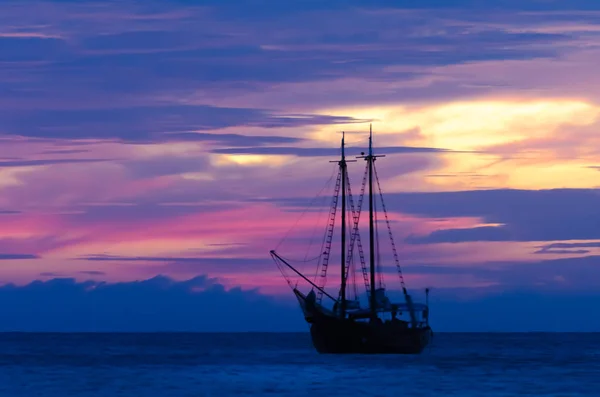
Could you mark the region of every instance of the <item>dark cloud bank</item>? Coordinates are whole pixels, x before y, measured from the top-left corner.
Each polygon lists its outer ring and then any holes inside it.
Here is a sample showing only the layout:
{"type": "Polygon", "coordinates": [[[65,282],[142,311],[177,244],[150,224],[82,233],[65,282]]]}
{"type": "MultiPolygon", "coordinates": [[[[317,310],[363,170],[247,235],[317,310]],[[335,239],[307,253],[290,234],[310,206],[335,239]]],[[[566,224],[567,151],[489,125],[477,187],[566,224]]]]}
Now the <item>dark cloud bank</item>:
{"type": "Polygon", "coordinates": [[[274,330],[285,331],[302,330],[302,317],[293,306],[278,302],[253,290],[248,291],[237,288],[226,290],[223,286],[203,275],[186,281],[177,282],[160,275],[148,280],[110,284],[92,281],[79,282],[66,278],[55,278],[45,282],[35,281],[25,286],[6,285],[0,288],[0,331],[255,331],[274,330]]]}
{"type": "MultiPolygon", "coordinates": [[[[261,294],[256,290],[246,291],[236,288],[227,290],[215,281],[204,276],[177,282],[161,275],[148,280],[110,284],[91,281],[77,283],[73,279],[55,278],[45,282],[36,281],[24,286],[6,285],[0,288],[0,331],[91,331],[95,332],[128,331],[194,331],[207,332],[230,331],[307,331],[300,310],[290,298],[275,299],[261,294]]],[[[466,300],[458,298],[462,290],[441,290],[434,293],[432,303],[433,326],[440,331],[600,331],[600,318],[590,315],[600,302],[600,294],[572,293],[568,294],[535,292],[524,290],[498,293],[481,298],[466,300]]]]}

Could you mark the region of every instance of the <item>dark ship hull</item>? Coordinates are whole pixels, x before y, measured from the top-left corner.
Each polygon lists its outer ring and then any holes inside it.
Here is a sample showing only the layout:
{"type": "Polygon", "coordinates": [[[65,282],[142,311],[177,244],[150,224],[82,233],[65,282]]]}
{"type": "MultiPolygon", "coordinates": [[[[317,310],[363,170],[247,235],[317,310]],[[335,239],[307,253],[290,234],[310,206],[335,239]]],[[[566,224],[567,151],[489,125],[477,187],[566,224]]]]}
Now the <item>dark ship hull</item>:
{"type": "Polygon", "coordinates": [[[319,353],[350,354],[419,354],[431,342],[432,332],[430,327],[416,328],[407,328],[401,324],[395,324],[391,322],[383,323],[373,322],[375,323],[360,322],[349,319],[345,319],[322,316],[316,316],[310,329],[313,345],[319,353]]]}
{"type": "Polygon", "coordinates": [[[314,347],[319,353],[342,354],[420,354],[431,341],[433,333],[428,325],[410,328],[405,321],[384,321],[379,320],[372,322],[361,321],[353,318],[341,318],[323,308],[315,302],[297,290],[295,292],[307,322],[311,324],[310,333],[314,347]]]}

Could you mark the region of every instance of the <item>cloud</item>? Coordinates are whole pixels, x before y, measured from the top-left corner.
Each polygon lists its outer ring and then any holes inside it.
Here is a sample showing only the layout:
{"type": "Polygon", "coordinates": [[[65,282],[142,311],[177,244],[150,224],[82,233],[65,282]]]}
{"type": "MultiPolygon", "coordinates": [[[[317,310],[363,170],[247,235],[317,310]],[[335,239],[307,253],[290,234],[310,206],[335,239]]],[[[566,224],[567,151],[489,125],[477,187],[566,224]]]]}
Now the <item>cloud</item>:
{"type": "Polygon", "coordinates": [[[227,133],[213,133],[191,132],[166,133],[165,140],[203,141],[214,142],[220,145],[233,146],[260,145],[276,144],[297,143],[303,141],[303,138],[284,136],[255,136],[227,133]]]}
{"type": "MultiPolygon", "coordinates": [[[[245,274],[254,274],[266,271],[274,270],[274,266],[265,249],[260,258],[235,257],[225,257],[209,256],[195,257],[189,256],[185,257],[167,256],[124,256],[101,254],[86,255],[73,259],[97,262],[116,262],[120,263],[135,262],[140,264],[156,262],[162,263],[163,266],[153,267],[156,271],[169,273],[186,272],[201,273],[212,269],[220,274],[234,273],[238,273],[243,270],[245,274]]],[[[234,251],[231,249],[224,252],[234,251]]]]}
{"type": "Polygon", "coordinates": [[[92,163],[97,162],[103,162],[110,161],[110,159],[39,159],[37,160],[20,160],[0,161],[0,168],[17,167],[22,167],[41,166],[63,164],[92,163]]]}
{"type": "Polygon", "coordinates": [[[498,226],[485,226],[466,229],[441,229],[425,236],[412,236],[406,241],[413,243],[452,243],[472,241],[530,241],[588,239],[600,238],[600,230],[597,226],[600,221],[599,192],[594,189],[511,190],[494,190],[395,194],[385,195],[388,208],[405,213],[432,218],[457,217],[472,217],[481,218],[484,223],[493,224],[498,226]]]}
{"type": "MultiPolygon", "coordinates": [[[[422,265],[416,264],[403,267],[405,274],[424,275],[470,276],[474,282],[487,283],[495,286],[496,292],[504,290],[524,289],[528,288],[532,291],[547,293],[561,291],[594,291],[600,284],[600,256],[596,255],[542,260],[520,261],[484,261],[474,264],[465,265],[454,263],[443,265],[422,265]]],[[[444,286],[435,286],[444,289],[453,289],[451,283],[444,286]]],[[[388,268],[388,272],[395,273],[395,268],[388,268]]]]}
{"type": "MultiPolygon", "coordinates": [[[[271,90],[282,84],[320,82],[349,79],[370,80],[374,87],[367,91],[349,86],[335,92],[338,101],[353,103],[439,97],[439,93],[471,95],[483,91],[455,84],[449,85],[439,78],[427,85],[432,89],[424,97],[422,89],[395,89],[390,83],[413,82],[429,75],[431,67],[486,60],[527,59],[558,56],[561,49],[573,42],[573,32],[567,34],[523,29],[539,20],[537,16],[494,10],[493,16],[483,7],[451,7],[432,2],[433,9],[416,8],[408,3],[377,2],[369,5],[344,3],[322,5],[315,2],[291,1],[283,5],[269,0],[268,5],[227,7],[224,3],[213,3],[211,7],[190,7],[188,3],[171,3],[167,5],[124,3],[119,5],[94,2],[75,4],[71,2],[35,3],[39,6],[3,5],[1,14],[9,31],[5,32],[4,58],[13,65],[5,66],[7,94],[0,96],[9,107],[24,109],[60,107],[64,109],[87,106],[106,108],[137,106],[141,103],[165,103],[164,98],[184,100],[189,97],[202,97],[204,105],[216,105],[218,101],[271,90]],[[382,82],[389,86],[382,90],[376,84],[382,82]],[[393,70],[399,66],[406,66],[405,70],[393,70]],[[20,93],[18,97],[9,93],[16,91],[20,93]]],[[[320,96],[329,96],[328,88],[321,88],[310,99],[318,105],[320,96]]],[[[572,22],[580,22],[581,17],[567,15],[562,18],[572,22]]],[[[250,101],[242,107],[254,107],[250,101]]],[[[276,98],[271,105],[279,104],[276,98]]]]}
{"type": "MultiPolygon", "coordinates": [[[[36,259],[45,257],[46,253],[63,248],[75,245],[83,241],[82,236],[76,236],[66,237],[66,233],[58,233],[55,227],[49,227],[49,223],[43,221],[49,217],[42,215],[32,216],[28,214],[22,214],[9,221],[3,223],[2,228],[0,228],[0,252],[6,253],[6,259],[36,259]],[[21,254],[24,252],[28,254],[21,254]]],[[[16,270],[24,267],[22,266],[14,265],[10,267],[16,270]]],[[[73,233],[74,229],[69,232],[73,233]]]]}
{"type": "MultiPolygon", "coordinates": [[[[0,331],[61,332],[143,332],[188,331],[192,332],[255,331],[279,332],[284,331],[306,331],[306,325],[296,302],[291,299],[291,295],[278,299],[263,295],[256,290],[226,289],[217,280],[201,276],[179,282],[161,275],[144,281],[109,283],[93,281],[76,282],[72,279],[56,278],[45,281],[35,281],[24,286],[6,285],[0,287],[0,315],[3,319],[0,331]]],[[[585,315],[600,302],[600,296],[589,292],[569,293],[513,289],[489,293],[483,296],[470,294],[466,299],[463,295],[464,289],[433,289],[431,299],[431,321],[435,331],[526,331],[597,331],[600,327],[600,319],[585,315]],[[555,313],[568,313],[568,322],[555,313]]]]}
{"type": "Polygon", "coordinates": [[[34,118],[29,111],[20,110],[4,113],[0,118],[5,134],[39,138],[74,139],[114,139],[131,142],[155,141],[159,142],[176,141],[209,141],[232,145],[264,144],[297,142],[299,138],[260,136],[252,137],[236,134],[212,134],[194,131],[213,130],[236,126],[257,126],[265,128],[275,128],[329,124],[362,122],[351,117],[319,115],[276,115],[264,110],[247,108],[228,108],[209,106],[200,106],[171,105],[167,106],[140,107],[134,106],[126,108],[51,110],[36,110],[34,118]]]}
{"type": "MultiPolygon", "coordinates": [[[[574,240],[600,239],[600,230],[597,226],[600,222],[599,192],[595,189],[561,189],[537,190],[493,189],[495,190],[473,190],[442,192],[384,193],[384,198],[388,211],[422,218],[422,222],[448,219],[467,218],[479,221],[480,225],[472,227],[448,228],[437,226],[437,230],[423,234],[419,232],[406,236],[405,243],[413,244],[461,243],[466,242],[510,242],[574,240]]],[[[284,208],[304,208],[308,202],[306,198],[292,197],[274,197],[260,200],[276,203],[284,208]]],[[[328,202],[322,201],[318,205],[329,206],[328,202]]]]}
{"type": "Polygon", "coordinates": [[[143,257],[130,257],[118,256],[103,254],[98,254],[96,255],[90,255],[78,259],[83,259],[91,261],[147,261],[170,262],[196,262],[204,258],[188,257],[143,257]]]}
{"type": "Polygon", "coordinates": [[[47,281],[36,281],[24,286],[7,285],[0,287],[0,315],[3,319],[0,331],[94,331],[98,332],[121,331],[137,332],[142,331],[198,331],[207,332],[230,331],[278,331],[301,330],[303,321],[301,314],[293,304],[280,303],[256,290],[227,289],[215,280],[202,275],[185,281],[176,281],[162,276],[158,276],[148,280],[110,284],[94,281],[76,282],[72,279],[51,279],[47,281]]]}
{"type": "Polygon", "coordinates": [[[10,210],[0,210],[0,215],[11,215],[20,214],[21,212],[22,211],[10,210]]]}
{"type": "Polygon", "coordinates": [[[83,40],[82,45],[85,49],[86,53],[101,54],[135,53],[158,52],[178,52],[197,48],[202,46],[203,40],[219,37],[190,37],[183,31],[138,30],[140,31],[131,31],[112,34],[106,34],[90,37],[83,40]]]}
{"type": "Polygon", "coordinates": [[[175,157],[171,155],[161,155],[148,158],[126,160],[119,163],[126,167],[128,173],[132,179],[136,180],[145,178],[149,178],[172,175],[179,175],[187,173],[215,171],[210,163],[208,156],[185,156],[175,157]]]}
{"type": "Polygon", "coordinates": [[[487,227],[482,227],[458,229],[437,230],[425,236],[409,236],[404,241],[411,244],[451,243],[456,243],[468,241],[510,241],[511,237],[510,232],[501,226],[485,226],[487,227]]]}
{"type": "Polygon", "coordinates": [[[79,154],[88,153],[89,151],[90,150],[80,149],[60,149],[58,150],[45,150],[40,153],[41,154],[79,154]]]}
{"type": "MultiPolygon", "coordinates": [[[[290,155],[302,157],[337,156],[340,154],[340,150],[335,148],[322,148],[286,147],[242,147],[240,148],[220,148],[211,150],[212,153],[229,154],[242,154],[265,155],[290,155]]],[[[425,153],[436,153],[451,152],[450,150],[444,149],[421,147],[377,147],[377,154],[425,153]]],[[[358,155],[366,150],[365,148],[347,147],[345,152],[349,155],[358,155]]]]}
{"type": "Polygon", "coordinates": [[[32,254],[4,254],[0,253],[0,260],[11,260],[32,259],[36,259],[40,258],[36,255],[32,254]]]}
{"type": "Polygon", "coordinates": [[[39,276],[46,278],[52,278],[63,277],[65,276],[57,272],[42,272],[38,274],[40,275],[39,276]]]}
{"type": "Polygon", "coordinates": [[[554,243],[541,246],[539,250],[534,252],[536,254],[585,254],[591,251],[583,249],[576,250],[575,248],[600,248],[600,242],[586,242],[584,243],[554,243]]]}
{"type": "Polygon", "coordinates": [[[82,274],[95,276],[99,276],[106,275],[106,273],[101,271],[93,270],[90,270],[86,271],[80,271],[77,273],[82,274]]]}
{"type": "Polygon", "coordinates": [[[57,59],[68,56],[70,52],[66,43],[62,40],[58,38],[27,36],[6,36],[0,36],[0,45],[4,49],[0,55],[0,62],[36,62],[57,59]]]}

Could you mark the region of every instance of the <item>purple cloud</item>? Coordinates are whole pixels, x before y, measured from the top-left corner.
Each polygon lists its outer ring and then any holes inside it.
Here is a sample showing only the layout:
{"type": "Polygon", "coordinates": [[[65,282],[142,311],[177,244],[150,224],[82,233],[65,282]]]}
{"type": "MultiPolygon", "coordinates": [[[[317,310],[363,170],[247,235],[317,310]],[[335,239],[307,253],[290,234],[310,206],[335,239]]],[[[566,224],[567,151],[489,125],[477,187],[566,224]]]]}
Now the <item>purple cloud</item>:
{"type": "Polygon", "coordinates": [[[151,256],[142,256],[134,257],[99,254],[89,255],[72,259],[81,259],[96,262],[137,262],[141,265],[148,262],[159,262],[165,264],[161,267],[155,268],[159,272],[176,272],[183,271],[197,273],[202,273],[212,269],[218,269],[220,273],[238,273],[243,272],[247,274],[259,273],[267,271],[275,270],[273,263],[265,251],[264,257],[258,258],[228,257],[218,257],[210,256],[198,257],[188,256],[184,257],[168,256],[161,257],[151,256]]]}
{"type": "Polygon", "coordinates": [[[476,241],[527,241],[589,239],[600,238],[600,231],[597,226],[600,221],[599,192],[594,189],[557,189],[532,191],[522,190],[492,190],[428,193],[414,193],[391,195],[387,200],[389,207],[401,212],[432,218],[457,217],[480,217],[487,223],[499,224],[503,226],[489,226],[466,229],[442,229],[425,236],[412,236],[406,241],[412,243],[440,243],[476,241]]]}
{"type": "MultiPolygon", "coordinates": [[[[514,190],[510,189],[501,190],[472,190],[449,192],[386,193],[385,199],[388,210],[421,217],[435,219],[466,217],[482,218],[484,223],[499,224],[499,226],[481,226],[472,228],[440,229],[425,235],[410,235],[404,242],[412,244],[453,243],[484,241],[547,241],[600,238],[600,230],[597,226],[600,222],[599,192],[595,189],[514,190]]],[[[304,198],[282,197],[265,199],[285,207],[305,207],[308,201],[304,198]]],[[[327,201],[319,205],[330,205],[327,201]]]]}
{"type": "Polygon", "coordinates": [[[584,243],[554,243],[541,246],[539,250],[534,252],[536,254],[585,254],[590,252],[589,250],[581,249],[576,248],[600,248],[600,242],[586,242],[584,243]]]}
{"type": "Polygon", "coordinates": [[[12,210],[0,210],[0,215],[11,215],[20,214],[21,212],[22,211],[12,210]]]}
{"type": "Polygon", "coordinates": [[[110,159],[38,159],[34,160],[18,160],[0,161],[0,168],[19,167],[44,166],[48,165],[65,164],[88,163],[103,162],[110,161],[110,159]]]}
{"type": "Polygon", "coordinates": [[[32,259],[36,259],[40,258],[37,255],[33,254],[13,254],[5,253],[7,254],[0,253],[0,260],[13,260],[32,259]]]}
{"type": "MultiPolygon", "coordinates": [[[[290,1],[284,6],[269,0],[268,5],[228,7],[222,2],[206,7],[193,7],[177,2],[168,5],[124,3],[119,6],[103,4],[101,13],[94,2],[85,4],[27,2],[28,6],[11,3],[2,6],[3,21],[13,29],[2,36],[5,60],[14,66],[4,66],[6,93],[18,91],[20,95],[0,96],[0,102],[29,114],[32,109],[70,109],[88,107],[103,109],[102,117],[112,117],[114,108],[135,108],[146,104],[172,106],[166,98],[176,101],[201,95],[203,105],[213,105],[221,99],[264,91],[286,83],[326,82],[338,79],[368,79],[381,82],[400,82],[430,76],[432,67],[484,60],[522,59],[557,56],[573,42],[575,33],[563,34],[532,29],[541,24],[539,16],[510,11],[487,13],[485,7],[441,8],[432,3],[430,9],[414,9],[408,2],[362,4],[354,8],[348,3],[324,6],[314,3],[290,1]]],[[[327,104],[384,102],[481,93],[482,87],[468,87],[442,79],[422,87],[363,91],[346,86],[345,93],[337,91],[333,102],[326,89],[311,97],[306,106],[322,97],[327,104]]],[[[561,18],[545,17],[555,23],[587,21],[592,18],[565,13],[561,18]]],[[[135,124],[144,124],[144,118],[155,118],[152,109],[146,108],[135,124]]],[[[83,113],[91,120],[98,120],[98,115],[83,113]]],[[[39,114],[40,119],[29,124],[48,122],[39,114]]],[[[226,118],[236,118],[237,114],[229,114],[226,118]]]]}
{"type": "Polygon", "coordinates": [[[248,108],[244,109],[207,106],[169,106],[114,108],[86,110],[77,109],[67,110],[36,110],[34,118],[28,110],[18,110],[0,115],[0,121],[4,126],[4,133],[36,138],[79,139],[107,139],[138,142],[166,142],[175,140],[186,141],[210,141],[237,146],[252,144],[286,143],[297,142],[299,138],[287,137],[257,136],[253,137],[236,134],[214,134],[194,132],[196,130],[215,130],[236,126],[256,126],[266,128],[275,128],[344,123],[365,122],[348,117],[313,115],[304,115],[300,118],[295,115],[275,115],[263,110],[248,108]]]}

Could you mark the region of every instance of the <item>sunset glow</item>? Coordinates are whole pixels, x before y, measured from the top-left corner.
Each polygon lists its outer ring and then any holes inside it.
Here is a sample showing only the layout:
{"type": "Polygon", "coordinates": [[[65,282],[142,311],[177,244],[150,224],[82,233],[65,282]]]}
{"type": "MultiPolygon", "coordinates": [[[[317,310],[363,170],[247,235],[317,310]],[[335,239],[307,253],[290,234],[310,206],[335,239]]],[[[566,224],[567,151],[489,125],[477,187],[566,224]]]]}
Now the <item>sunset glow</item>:
{"type": "MultiPolygon", "coordinates": [[[[383,9],[373,4],[362,8],[333,6],[323,14],[309,8],[270,17],[240,20],[216,3],[203,7],[182,4],[103,4],[101,13],[93,3],[50,2],[40,8],[14,3],[0,5],[1,71],[0,120],[0,283],[24,285],[38,279],[68,278],[114,282],[140,280],[163,274],[178,280],[201,275],[216,278],[228,288],[239,286],[279,297],[289,293],[268,253],[273,247],[298,258],[318,255],[334,183],[342,130],[346,133],[347,157],[353,160],[367,149],[369,125],[373,125],[375,153],[386,155],[376,163],[401,261],[414,288],[510,289],[538,285],[576,290],[600,286],[600,274],[590,258],[600,254],[600,196],[600,95],[598,74],[600,17],[566,12],[560,19],[547,10],[535,15],[506,10],[492,16],[452,9],[383,9]]],[[[365,164],[362,159],[348,165],[354,195],[357,200],[365,164]]]]}

